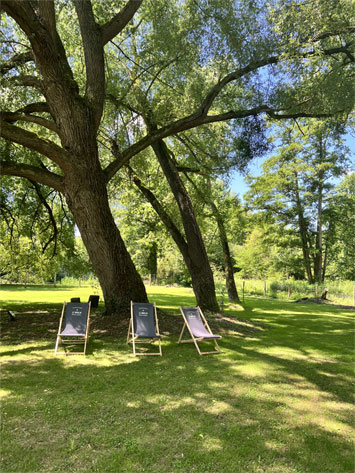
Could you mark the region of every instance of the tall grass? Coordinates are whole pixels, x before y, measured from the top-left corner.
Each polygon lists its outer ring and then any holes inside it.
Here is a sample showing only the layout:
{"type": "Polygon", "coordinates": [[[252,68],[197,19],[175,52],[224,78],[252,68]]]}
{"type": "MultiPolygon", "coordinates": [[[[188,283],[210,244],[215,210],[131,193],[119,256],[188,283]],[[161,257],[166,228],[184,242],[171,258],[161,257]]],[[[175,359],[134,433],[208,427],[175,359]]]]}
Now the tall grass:
{"type": "MultiPolygon", "coordinates": [[[[314,297],[320,297],[324,289],[328,289],[327,299],[338,304],[350,305],[354,305],[354,291],[355,281],[328,281],[323,284],[315,284],[311,285],[304,281],[286,280],[282,281],[278,280],[259,280],[253,279],[251,280],[244,280],[244,291],[245,295],[254,295],[267,296],[280,299],[285,299],[296,300],[305,297],[311,298],[314,297]]],[[[243,291],[243,280],[237,278],[236,283],[240,297],[243,291]]]]}
{"type": "Polygon", "coordinates": [[[99,286],[99,284],[98,280],[95,276],[91,275],[87,278],[79,279],[75,277],[69,276],[64,277],[60,282],[57,282],[57,285],[64,287],[91,287],[95,288],[99,286]]]}

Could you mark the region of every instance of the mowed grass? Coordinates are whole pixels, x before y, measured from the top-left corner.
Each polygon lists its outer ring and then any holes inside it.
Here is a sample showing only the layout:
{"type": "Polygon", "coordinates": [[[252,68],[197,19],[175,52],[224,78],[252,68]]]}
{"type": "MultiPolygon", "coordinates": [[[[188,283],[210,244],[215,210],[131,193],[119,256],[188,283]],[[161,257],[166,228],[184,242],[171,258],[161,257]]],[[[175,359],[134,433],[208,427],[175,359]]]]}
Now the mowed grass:
{"type": "MultiPolygon", "coordinates": [[[[237,473],[350,473],[354,472],[353,385],[354,312],[321,305],[308,305],[258,298],[247,298],[245,307],[227,308],[227,314],[263,327],[245,336],[224,334],[220,344],[223,354],[200,357],[192,344],[177,345],[175,334],[163,338],[163,357],[134,358],[124,339],[90,337],[87,356],[53,357],[55,336],[26,341],[25,333],[19,339],[8,337],[1,345],[2,409],[1,472],[72,472],[237,473]]],[[[23,290],[4,287],[1,308],[19,312],[36,311],[60,311],[63,300],[76,296],[85,300],[92,291],[88,288],[23,290]]],[[[150,287],[149,298],[166,312],[176,314],[180,305],[194,305],[193,293],[187,289],[150,287]]],[[[19,320],[11,322],[15,336],[19,331],[19,320]]],[[[8,315],[3,311],[0,316],[5,320],[8,315]]]]}

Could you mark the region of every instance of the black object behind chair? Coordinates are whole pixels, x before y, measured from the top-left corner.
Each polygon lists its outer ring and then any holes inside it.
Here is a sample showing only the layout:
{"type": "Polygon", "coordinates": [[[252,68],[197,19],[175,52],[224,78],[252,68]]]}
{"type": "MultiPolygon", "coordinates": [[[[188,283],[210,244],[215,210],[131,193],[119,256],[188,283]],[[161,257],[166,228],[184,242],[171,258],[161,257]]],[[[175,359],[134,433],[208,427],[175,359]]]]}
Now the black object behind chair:
{"type": "Polygon", "coordinates": [[[91,302],[91,308],[97,308],[98,306],[99,300],[99,296],[97,295],[90,295],[89,298],[88,302],[91,302]]]}

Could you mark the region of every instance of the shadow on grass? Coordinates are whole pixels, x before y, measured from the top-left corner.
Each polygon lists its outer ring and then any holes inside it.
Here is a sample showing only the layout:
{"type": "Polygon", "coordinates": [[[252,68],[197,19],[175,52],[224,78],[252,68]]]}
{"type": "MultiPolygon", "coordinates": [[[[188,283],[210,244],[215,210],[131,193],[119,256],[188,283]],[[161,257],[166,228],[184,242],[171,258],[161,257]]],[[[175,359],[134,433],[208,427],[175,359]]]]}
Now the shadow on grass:
{"type": "MultiPolygon", "coordinates": [[[[224,336],[220,343],[224,354],[199,357],[193,345],[177,345],[175,336],[163,337],[163,357],[134,358],[122,338],[96,338],[91,335],[86,357],[54,357],[53,352],[61,305],[45,306],[50,313],[48,317],[33,315],[34,331],[38,330],[38,321],[52,318],[53,327],[46,329],[51,341],[38,339],[30,346],[14,346],[14,340],[30,340],[29,334],[16,322],[9,326],[12,331],[3,355],[3,414],[5,433],[3,445],[3,472],[108,472],[112,471],[166,473],[217,473],[246,471],[250,473],[348,473],[354,470],[353,448],[351,442],[352,391],[353,321],[346,313],[329,307],[311,306],[302,307],[297,304],[257,299],[246,303],[244,308],[234,312],[237,316],[265,325],[267,330],[255,332],[250,336],[224,336]]],[[[155,294],[150,297],[160,308],[193,304],[190,296],[155,294]]],[[[45,308],[36,304],[36,311],[45,308]]],[[[108,325],[113,321],[106,318],[108,325]]]]}
{"type": "MultiPolygon", "coordinates": [[[[3,383],[5,416],[4,471],[64,472],[68,470],[78,472],[90,471],[103,472],[121,471],[172,472],[230,472],[235,471],[266,472],[349,473],[353,467],[353,452],[346,431],[337,431],[318,421],[316,412],[306,405],[297,411],[290,407],[297,397],[296,390],[303,387],[303,380],[292,379],[290,390],[285,390],[286,375],[295,373],[321,386],[321,392],[337,396],[336,382],[329,386],[323,383],[316,366],[303,369],[295,363],[291,363],[238,346],[237,341],[229,338],[223,342],[225,351],[233,351],[233,356],[222,355],[199,358],[194,348],[166,342],[163,348],[164,357],[135,358],[126,355],[131,351],[121,343],[117,346],[113,341],[95,340],[93,354],[83,359],[57,358],[15,361],[3,365],[5,378],[3,383]],[[249,376],[233,369],[244,361],[267,362],[270,369],[265,387],[265,377],[249,376]],[[276,391],[272,396],[266,386],[272,386],[276,391]]],[[[336,410],[338,425],[346,425],[351,404],[342,412],[336,410]]],[[[322,415],[331,417],[329,412],[322,411],[322,415]]],[[[43,344],[43,351],[49,345],[43,344]]]]}

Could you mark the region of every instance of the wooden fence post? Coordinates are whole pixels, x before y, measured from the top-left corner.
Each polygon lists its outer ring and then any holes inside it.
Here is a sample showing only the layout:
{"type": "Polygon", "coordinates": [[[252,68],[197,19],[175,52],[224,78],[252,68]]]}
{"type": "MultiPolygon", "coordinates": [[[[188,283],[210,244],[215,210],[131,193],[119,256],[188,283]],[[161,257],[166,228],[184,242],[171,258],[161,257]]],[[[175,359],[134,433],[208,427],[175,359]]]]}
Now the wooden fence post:
{"type": "Polygon", "coordinates": [[[243,279],[243,290],[242,288],[243,296],[243,304],[244,302],[244,296],[245,286],[245,282],[243,279]]]}

